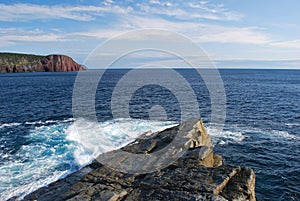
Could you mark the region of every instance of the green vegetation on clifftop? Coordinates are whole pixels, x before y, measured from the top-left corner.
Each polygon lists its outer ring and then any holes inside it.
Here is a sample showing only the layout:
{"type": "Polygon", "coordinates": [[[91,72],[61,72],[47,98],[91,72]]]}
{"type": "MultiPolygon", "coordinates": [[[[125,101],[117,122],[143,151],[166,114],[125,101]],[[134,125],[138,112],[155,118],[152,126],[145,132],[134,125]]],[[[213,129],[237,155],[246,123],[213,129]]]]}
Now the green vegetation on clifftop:
{"type": "Polygon", "coordinates": [[[10,53],[9,53],[0,53],[0,65],[14,66],[28,64],[34,64],[38,63],[41,59],[45,57],[45,56],[29,54],[10,53]]]}

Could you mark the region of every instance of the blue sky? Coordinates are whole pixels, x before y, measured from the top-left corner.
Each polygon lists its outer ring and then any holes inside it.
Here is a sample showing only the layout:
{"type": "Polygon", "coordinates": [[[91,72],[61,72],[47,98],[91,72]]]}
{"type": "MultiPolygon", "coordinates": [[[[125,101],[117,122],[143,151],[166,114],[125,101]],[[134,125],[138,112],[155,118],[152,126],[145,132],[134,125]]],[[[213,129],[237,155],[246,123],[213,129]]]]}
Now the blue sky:
{"type": "Polygon", "coordinates": [[[50,54],[67,54],[81,64],[90,52],[102,42],[112,37],[127,31],[149,28],[165,29],[183,34],[190,38],[202,47],[216,63],[217,67],[273,68],[293,68],[300,69],[300,1],[296,0],[281,1],[277,0],[246,0],[182,1],[160,0],[140,1],[130,0],[118,1],[114,0],[96,1],[77,0],[73,1],[60,0],[46,1],[31,0],[25,1],[0,1],[0,52],[15,52],[39,54],[45,55],[50,54]]]}

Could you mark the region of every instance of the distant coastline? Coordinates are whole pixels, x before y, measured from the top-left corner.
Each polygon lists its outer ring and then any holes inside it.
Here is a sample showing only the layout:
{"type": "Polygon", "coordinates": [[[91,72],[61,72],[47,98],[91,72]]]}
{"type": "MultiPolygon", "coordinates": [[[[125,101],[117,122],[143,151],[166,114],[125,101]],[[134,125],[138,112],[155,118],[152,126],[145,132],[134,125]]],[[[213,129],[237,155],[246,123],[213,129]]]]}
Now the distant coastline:
{"type": "Polygon", "coordinates": [[[60,55],[56,54],[44,56],[42,55],[25,54],[15,53],[0,53],[0,73],[11,73],[34,72],[59,72],[78,71],[88,69],[83,65],[81,65],[75,62],[71,57],[64,55],[60,55]]]}

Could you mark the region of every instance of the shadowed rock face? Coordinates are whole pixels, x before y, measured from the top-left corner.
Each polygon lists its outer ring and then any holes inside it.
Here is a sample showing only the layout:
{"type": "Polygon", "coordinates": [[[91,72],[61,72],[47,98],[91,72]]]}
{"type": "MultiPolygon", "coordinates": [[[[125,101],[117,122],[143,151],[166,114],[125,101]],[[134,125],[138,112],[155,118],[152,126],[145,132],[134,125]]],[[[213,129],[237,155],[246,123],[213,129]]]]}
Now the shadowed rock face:
{"type": "Polygon", "coordinates": [[[86,67],[77,63],[71,58],[67,56],[63,55],[54,55],[42,56],[22,54],[6,53],[0,53],[0,73],[6,73],[29,72],[61,72],[74,71],[85,70],[86,67]]]}
{"type": "MultiPolygon", "coordinates": [[[[180,131],[186,131],[184,146],[188,149],[170,165],[154,172],[136,173],[125,173],[114,170],[100,163],[102,155],[91,164],[65,178],[51,184],[47,187],[44,187],[26,196],[25,200],[87,200],[108,200],[112,201],[127,200],[210,200],[218,201],[235,200],[244,200],[255,201],[255,175],[252,169],[237,167],[229,165],[222,165],[222,160],[221,156],[214,154],[212,149],[209,135],[207,134],[202,122],[197,120],[190,120],[177,126],[165,130],[161,132],[143,135],[135,141],[120,149],[129,153],[148,154],[161,150],[169,144],[180,131]]],[[[111,160],[117,165],[125,160],[111,160]]],[[[125,159],[126,163],[130,163],[130,161],[125,159]]]]}

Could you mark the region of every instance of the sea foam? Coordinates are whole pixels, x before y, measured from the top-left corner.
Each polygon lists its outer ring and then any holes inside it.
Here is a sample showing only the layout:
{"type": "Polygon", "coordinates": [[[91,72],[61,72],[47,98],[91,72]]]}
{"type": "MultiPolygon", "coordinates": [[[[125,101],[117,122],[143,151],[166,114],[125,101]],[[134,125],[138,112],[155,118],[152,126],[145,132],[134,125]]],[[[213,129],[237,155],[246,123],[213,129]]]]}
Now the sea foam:
{"type": "Polygon", "coordinates": [[[174,126],[176,124],[173,122],[168,122],[152,121],[133,119],[118,119],[100,123],[96,122],[90,122],[83,119],[78,119],[68,128],[66,132],[68,140],[75,142],[77,145],[74,157],[78,164],[84,165],[90,162],[94,159],[100,154],[122,147],[131,142],[141,134],[147,132],[154,132],[166,129],[166,128],[174,126]]]}
{"type": "Polygon", "coordinates": [[[12,123],[4,123],[0,125],[0,129],[8,127],[11,127],[21,125],[21,123],[18,123],[14,122],[12,123]]]}
{"type": "MultiPolygon", "coordinates": [[[[1,163],[0,170],[0,200],[5,200],[15,196],[20,196],[20,199],[27,194],[41,187],[49,184],[79,169],[90,162],[101,153],[116,149],[130,142],[143,133],[150,131],[155,132],[175,125],[174,122],[165,122],[129,119],[121,119],[102,122],[91,122],[84,119],[79,119],[75,121],[72,119],[64,120],[49,120],[45,122],[40,121],[24,123],[32,128],[26,137],[31,143],[22,145],[20,149],[14,155],[6,156],[11,159],[1,163]]],[[[4,126],[14,126],[12,124],[4,126]]]]}

